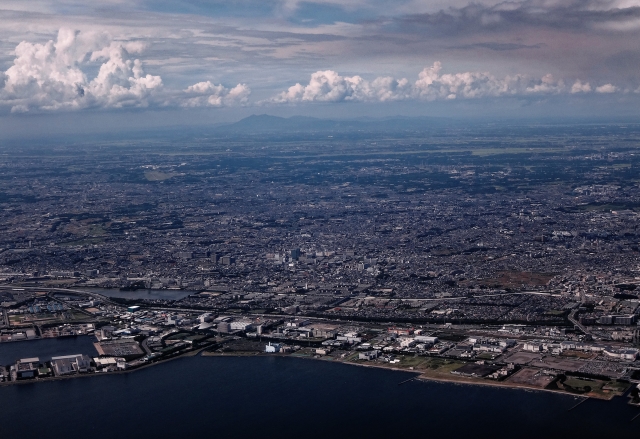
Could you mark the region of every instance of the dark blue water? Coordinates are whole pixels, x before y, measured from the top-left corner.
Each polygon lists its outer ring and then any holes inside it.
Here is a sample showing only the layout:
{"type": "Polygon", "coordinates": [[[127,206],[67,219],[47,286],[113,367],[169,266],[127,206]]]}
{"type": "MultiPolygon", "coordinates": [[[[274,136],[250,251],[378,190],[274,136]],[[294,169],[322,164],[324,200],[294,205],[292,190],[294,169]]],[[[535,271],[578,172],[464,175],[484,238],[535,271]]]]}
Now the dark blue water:
{"type": "Polygon", "coordinates": [[[45,339],[11,342],[0,343],[0,365],[8,365],[14,363],[18,359],[34,357],[39,357],[41,361],[49,361],[52,356],[57,356],[79,354],[85,354],[93,357],[98,354],[93,345],[96,340],[94,336],[78,336],[55,339],[45,339]]]}
{"type": "Polygon", "coordinates": [[[265,357],[246,358],[195,357],[180,359],[128,374],[0,387],[0,438],[63,437],[67,439],[148,438],[351,438],[380,437],[515,438],[519,439],[637,437],[640,422],[629,422],[639,411],[626,405],[626,400],[588,401],[572,411],[566,411],[577,402],[568,396],[538,392],[416,381],[397,385],[411,374],[291,358],[265,357]]]}

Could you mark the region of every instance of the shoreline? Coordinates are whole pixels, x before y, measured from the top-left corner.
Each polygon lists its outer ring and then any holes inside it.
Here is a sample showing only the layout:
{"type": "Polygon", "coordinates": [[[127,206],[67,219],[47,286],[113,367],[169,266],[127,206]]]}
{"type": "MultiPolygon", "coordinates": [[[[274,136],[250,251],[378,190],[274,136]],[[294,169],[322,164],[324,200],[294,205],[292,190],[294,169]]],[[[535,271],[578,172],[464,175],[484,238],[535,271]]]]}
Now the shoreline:
{"type": "Polygon", "coordinates": [[[536,387],[518,383],[511,383],[483,380],[459,376],[433,376],[420,371],[413,370],[395,367],[388,367],[380,365],[359,363],[346,361],[325,360],[322,358],[317,358],[310,356],[300,356],[258,353],[245,355],[237,353],[219,354],[208,353],[203,353],[202,356],[221,357],[244,357],[267,356],[287,358],[288,357],[299,359],[321,361],[346,365],[408,373],[416,375],[412,379],[426,382],[430,381],[442,383],[492,387],[507,389],[530,391],[538,391],[577,398],[592,399],[604,401],[609,401],[616,397],[624,395],[617,395],[613,394],[607,399],[597,395],[586,395],[576,394],[564,391],[536,387]]]}
{"type": "Polygon", "coordinates": [[[174,360],[186,357],[194,357],[209,347],[205,347],[183,353],[172,357],[149,363],[130,369],[108,372],[82,373],[71,374],[64,376],[55,376],[39,379],[31,379],[1,382],[0,387],[6,387],[14,385],[32,384],[74,379],[79,378],[85,378],[133,373],[144,369],[158,365],[174,360]]]}
{"type": "Polygon", "coordinates": [[[0,387],[5,387],[17,385],[84,378],[132,373],[177,359],[196,356],[211,357],[272,357],[291,358],[307,360],[321,361],[346,365],[399,372],[410,373],[414,375],[410,380],[417,380],[425,382],[433,381],[434,382],[461,385],[483,386],[526,391],[536,391],[568,396],[576,398],[593,399],[604,401],[610,401],[620,395],[611,394],[609,398],[598,395],[587,395],[575,394],[565,391],[542,388],[519,383],[496,382],[460,376],[436,376],[420,371],[374,364],[367,364],[348,361],[327,360],[322,357],[285,355],[279,354],[267,354],[262,352],[214,353],[205,351],[211,346],[207,346],[183,353],[169,358],[146,364],[128,370],[77,374],[39,379],[31,379],[15,381],[0,382],[0,387]]]}

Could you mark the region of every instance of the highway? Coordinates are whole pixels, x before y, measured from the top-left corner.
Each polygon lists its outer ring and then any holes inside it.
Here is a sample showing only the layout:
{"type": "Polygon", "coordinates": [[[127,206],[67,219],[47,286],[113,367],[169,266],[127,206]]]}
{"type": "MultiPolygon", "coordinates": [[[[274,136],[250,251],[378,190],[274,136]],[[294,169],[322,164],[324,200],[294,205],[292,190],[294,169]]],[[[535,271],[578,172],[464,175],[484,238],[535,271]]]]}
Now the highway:
{"type": "Polygon", "coordinates": [[[599,340],[600,338],[596,336],[595,336],[583,325],[578,321],[575,317],[578,311],[579,310],[574,310],[568,317],[569,320],[584,333],[588,335],[591,335],[594,340],[599,340]]]}

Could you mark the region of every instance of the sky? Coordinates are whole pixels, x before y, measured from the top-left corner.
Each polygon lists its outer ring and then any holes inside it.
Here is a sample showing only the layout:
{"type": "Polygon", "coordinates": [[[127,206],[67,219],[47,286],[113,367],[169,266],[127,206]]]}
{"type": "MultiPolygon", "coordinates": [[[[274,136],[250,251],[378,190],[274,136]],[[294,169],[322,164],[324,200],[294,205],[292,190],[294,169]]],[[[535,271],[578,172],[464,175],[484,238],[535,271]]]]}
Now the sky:
{"type": "Polygon", "coordinates": [[[335,118],[380,117],[401,115],[532,120],[539,117],[636,118],[640,108],[640,0],[450,0],[171,0],[1,0],[0,5],[0,136],[18,137],[52,133],[97,132],[143,128],[194,126],[230,122],[251,114],[304,115],[335,118]]]}

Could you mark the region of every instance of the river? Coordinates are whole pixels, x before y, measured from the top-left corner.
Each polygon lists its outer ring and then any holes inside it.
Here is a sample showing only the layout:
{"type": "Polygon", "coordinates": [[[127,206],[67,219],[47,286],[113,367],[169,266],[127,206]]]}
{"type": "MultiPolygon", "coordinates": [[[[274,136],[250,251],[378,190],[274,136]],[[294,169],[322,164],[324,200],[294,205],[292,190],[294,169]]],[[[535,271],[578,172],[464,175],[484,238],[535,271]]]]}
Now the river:
{"type": "Polygon", "coordinates": [[[41,361],[49,361],[53,356],[57,356],[77,354],[85,354],[93,357],[98,355],[93,345],[96,340],[94,336],[89,336],[85,335],[83,336],[32,340],[0,343],[0,365],[8,365],[14,363],[18,359],[34,357],[39,357],[41,361]]]}
{"type": "Polygon", "coordinates": [[[196,293],[196,291],[178,290],[167,289],[165,290],[143,289],[132,291],[122,291],[118,289],[94,288],[85,288],[84,291],[94,292],[108,297],[130,299],[161,300],[179,300],[188,296],[196,293]]]}

